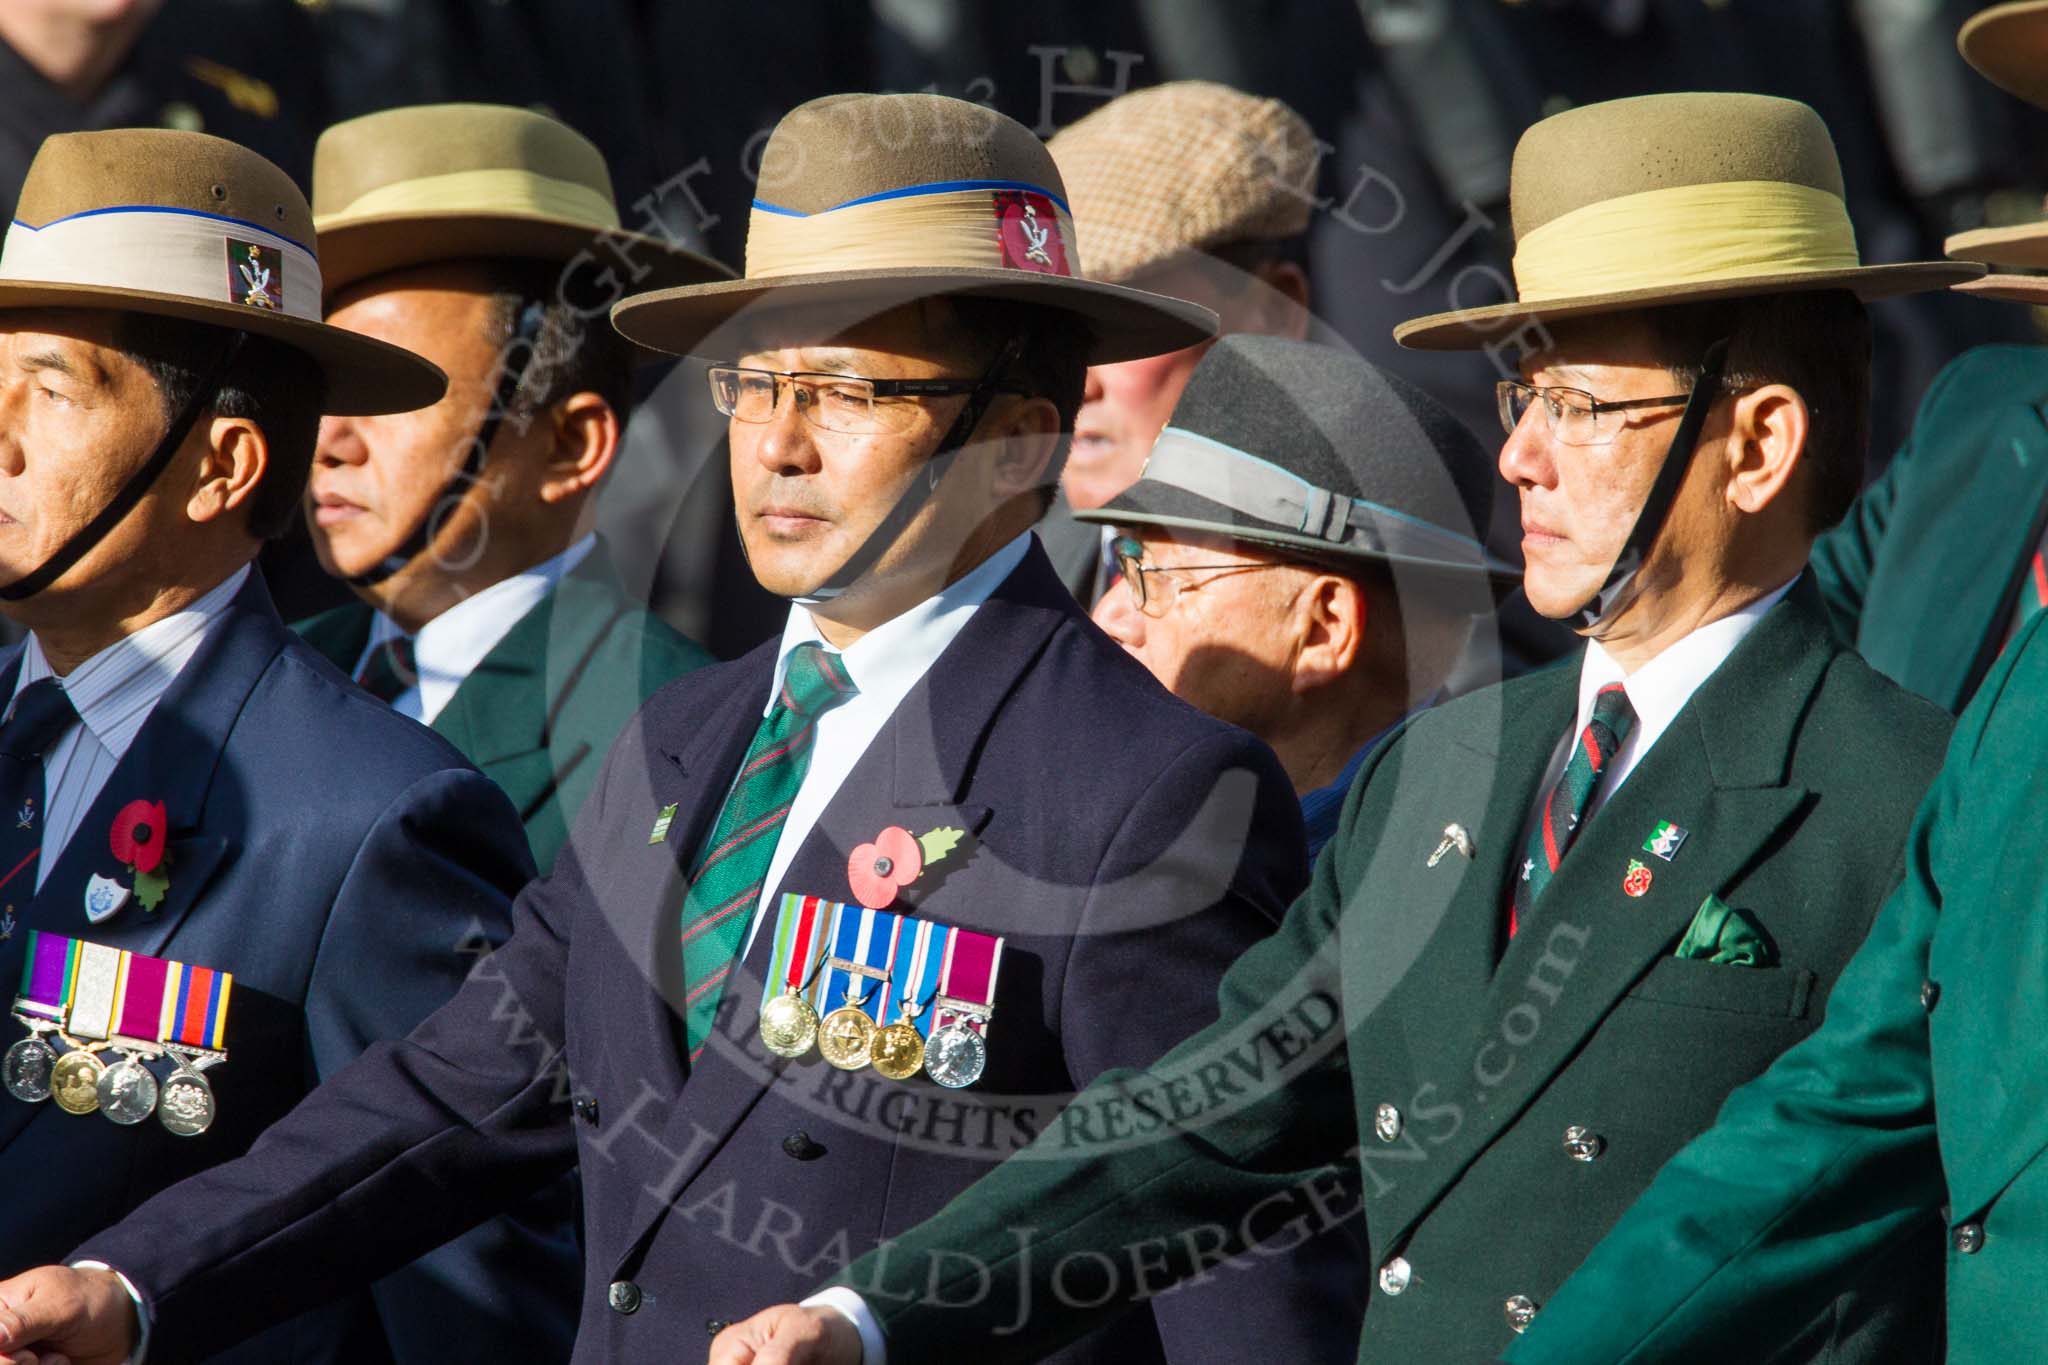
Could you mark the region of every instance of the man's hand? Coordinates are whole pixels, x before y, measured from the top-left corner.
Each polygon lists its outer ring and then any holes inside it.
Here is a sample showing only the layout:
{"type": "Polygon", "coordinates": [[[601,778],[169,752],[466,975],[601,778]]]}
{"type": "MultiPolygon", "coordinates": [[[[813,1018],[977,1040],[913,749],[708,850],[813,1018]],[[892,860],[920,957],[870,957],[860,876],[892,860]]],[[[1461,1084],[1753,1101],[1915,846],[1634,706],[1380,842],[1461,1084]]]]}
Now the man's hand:
{"type": "Polygon", "coordinates": [[[120,1365],[133,1352],[141,1331],[134,1304],[120,1279],[109,1271],[43,1267],[0,1283],[0,1365],[120,1365]]]}
{"type": "Polygon", "coordinates": [[[804,1307],[787,1305],[770,1308],[725,1329],[712,1343],[709,1365],[862,1365],[863,1353],[859,1332],[843,1314],[829,1307],[804,1307]]]}

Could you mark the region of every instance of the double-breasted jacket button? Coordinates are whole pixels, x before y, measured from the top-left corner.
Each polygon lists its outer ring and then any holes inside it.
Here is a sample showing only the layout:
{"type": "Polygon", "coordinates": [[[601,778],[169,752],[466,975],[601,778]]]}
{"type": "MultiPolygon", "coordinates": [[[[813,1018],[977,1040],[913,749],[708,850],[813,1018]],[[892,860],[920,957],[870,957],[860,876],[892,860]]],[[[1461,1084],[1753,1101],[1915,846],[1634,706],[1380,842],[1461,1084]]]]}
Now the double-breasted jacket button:
{"type": "Polygon", "coordinates": [[[1518,1294],[1508,1298],[1504,1304],[1504,1317],[1509,1327],[1517,1334],[1525,1333],[1537,1315],[1538,1307],[1534,1301],[1525,1295],[1518,1294]]]}
{"type": "Polygon", "coordinates": [[[1980,1222],[1966,1222],[1956,1226],[1951,1232],[1952,1244],[1957,1252],[1966,1255],[1976,1254],[1984,1244],[1984,1230],[1980,1222]]]}
{"type": "Polygon", "coordinates": [[[608,1290],[608,1304],[615,1311],[625,1316],[637,1312],[642,1303],[642,1292],[636,1284],[627,1280],[620,1280],[610,1283],[608,1290]]]}
{"type": "Polygon", "coordinates": [[[1383,1102],[1376,1107],[1374,1118],[1374,1130],[1380,1140],[1387,1143],[1392,1143],[1398,1140],[1403,1130],[1404,1122],[1401,1112],[1393,1104],[1383,1102]]]}
{"type": "Polygon", "coordinates": [[[790,1134],[784,1138],[781,1145],[785,1153],[792,1158],[801,1161],[813,1160],[825,1154],[825,1148],[813,1140],[807,1132],[800,1130],[790,1134]]]}
{"type": "Polygon", "coordinates": [[[599,1125],[599,1102],[594,1096],[579,1096],[572,1100],[572,1112],[577,1119],[593,1128],[599,1125]]]}
{"type": "Polygon", "coordinates": [[[1941,987],[1932,979],[1924,980],[1920,988],[1919,999],[1923,1010],[1930,1012],[1935,1008],[1940,996],[1941,987]]]}
{"type": "Polygon", "coordinates": [[[1571,1125],[1564,1131],[1563,1148],[1568,1157],[1576,1161],[1590,1163],[1603,1154],[1605,1145],[1604,1138],[1581,1125],[1571,1125]]]}
{"type": "Polygon", "coordinates": [[[1412,1278],[1412,1268],[1404,1258],[1395,1255],[1381,1267],[1378,1277],[1379,1285],[1383,1292],[1389,1295],[1400,1295],[1409,1285],[1412,1278]]]}

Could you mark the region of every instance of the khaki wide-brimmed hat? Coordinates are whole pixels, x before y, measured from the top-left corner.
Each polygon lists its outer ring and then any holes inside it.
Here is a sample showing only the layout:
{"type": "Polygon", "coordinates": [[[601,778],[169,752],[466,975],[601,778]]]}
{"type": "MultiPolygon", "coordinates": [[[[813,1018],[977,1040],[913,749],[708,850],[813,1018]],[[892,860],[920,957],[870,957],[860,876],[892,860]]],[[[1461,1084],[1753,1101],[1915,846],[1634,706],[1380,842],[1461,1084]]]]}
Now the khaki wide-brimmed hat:
{"type": "Polygon", "coordinates": [[[1822,119],[1802,102],[1736,92],[1647,95],[1585,106],[1542,120],[1524,133],[1515,150],[1511,181],[1517,301],[1414,319],[1395,328],[1397,341],[1419,349],[1477,349],[1525,321],[1547,322],[1689,302],[1823,289],[1845,289],[1866,300],[1940,288],[1981,274],[1981,267],[1952,261],[1864,266],[1858,254],[1834,144],[1822,119]]]}
{"type": "Polygon", "coordinates": [[[313,209],[328,294],[390,270],[459,259],[522,259],[567,263],[605,243],[594,263],[647,288],[733,278],[728,267],[656,236],[622,229],[606,162],[596,145],[556,119],[522,108],[483,104],[445,104],[391,109],[338,123],[321,134],[315,151],[313,209]]]}
{"type": "Polygon", "coordinates": [[[255,152],[234,143],[199,133],[148,128],[53,135],[43,143],[29,169],[0,257],[0,310],[49,308],[133,312],[214,325],[276,340],[309,355],[324,372],[326,413],[354,415],[408,411],[438,402],[447,386],[441,369],[409,351],[322,323],[322,280],[309,205],[287,174],[255,152]]]}
{"type": "Polygon", "coordinates": [[[743,312],[754,318],[797,309],[833,334],[861,319],[916,299],[953,295],[1004,299],[1070,314],[1089,326],[1091,363],[1107,363],[1178,350],[1215,334],[1216,316],[1195,304],[1081,278],[1081,251],[1058,171],[1042,143],[1020,123],[977,104],[929,94],[831,96],[798,106],[777,125],[764,148],[748,234],[744,279],[635,294],[614,307],[613,322],[628,339],[656,349],[687,355],[743,312]]]}
{"type": "Polygon", "coordinates": [[[1204,251],[1236,242],[1293,238],[1308,230],[1320,153],[1311,127],[1287,104],[1210,81],[1186,80],[1149,87],[1116,97],[1052,137],[1048,147],[1065,183],[1076,220],[1086,239],[1086,274],[1097,280],[1129,282],[1192,251],[1204,251]]]}
{"type": "MultiPolygon", "coordinates": [[[[2048,108],[2048,0],[2018,0],[1981,11],[1964,23],[1957,43],[1966,60],[1993,83],[2037,107],[2048,108]]],[[[2035,222],[1972,230],[1949,237],[1944,246],[1949,257],[2000,268],[2048,269],[2048,222],[2035,222]]],[[[2048,279],[2008,274],[1994,274],[1956,286],[1959,291],[1978,296],[2037,304],[2048,303],[2048,279]]]]}

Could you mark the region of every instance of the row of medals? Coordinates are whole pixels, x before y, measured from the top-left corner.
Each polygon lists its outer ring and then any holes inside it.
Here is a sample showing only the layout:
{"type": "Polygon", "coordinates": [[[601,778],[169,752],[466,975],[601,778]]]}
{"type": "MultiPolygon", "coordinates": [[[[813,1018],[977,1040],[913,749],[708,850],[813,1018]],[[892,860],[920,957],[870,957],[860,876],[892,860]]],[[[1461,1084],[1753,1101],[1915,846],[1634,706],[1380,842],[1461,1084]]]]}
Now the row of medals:
{"type": "Polygon", "coordinates": [[[815,1043],[826,1063],[849,1072],[871,1066],[887,1079],[905,1082],[924,1070],[937,1085],[956,1089],[971,1085],[983,1075],[988,1057],[983,1035],[959,1019],[936,1029],[927,1045],[907,1011],[904,1020],[880,1026],[862,1008],[849,1002],[821,1019],[812,1003],[792,988],[786,991],[768,1002],[761,1011],[758,1030],[764,1046],[777,1055],[794,1059],[806,1055],[815,1043]]]}
{"type": "Polygon", "coordinates": [[[211,1126],[217,1110],[212,1088],[202,1072],[219,1059],[219,1054],[167,1044],[162,1049],[176,1063],[173,1073],[161,1083],[143,1060],[148,1053],[115,1046],[119,1059],[110,1066],[97,1053],[108,1046],[81,1044],[44,1022],[15,1015],[32,1030],[30,1037],[17,1041],[0,1060],[0,1079],[11,1096],[29,1104],[52,1099],[66,1112],[82,1116],[98,1112],[119,1125],[137,1125],[155,1113],[164,1128],[176,1136],[199,1136],[211,1126]],[[44,1035],[55,1036],[67,1049],[60,1054],[44,1035]]]}

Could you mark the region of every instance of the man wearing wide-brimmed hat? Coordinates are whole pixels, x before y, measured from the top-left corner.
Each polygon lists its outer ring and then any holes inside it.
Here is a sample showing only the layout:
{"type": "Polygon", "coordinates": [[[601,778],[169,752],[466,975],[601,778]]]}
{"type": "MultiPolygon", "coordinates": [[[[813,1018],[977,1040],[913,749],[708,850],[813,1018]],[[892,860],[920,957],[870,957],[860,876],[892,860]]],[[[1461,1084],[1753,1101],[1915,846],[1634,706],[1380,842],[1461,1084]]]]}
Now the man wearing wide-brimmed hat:
{"type": "Polygon", "coordinates": [[[309,489],[309,520],[321,562],[362,599],[298,624],[302,635],[374,694],[444,735],[505,790],[521,814],[537,867],[548,871],[611,743],[647,695],[711,657],[634,601],[590,525],[630,409],[635,350],[610,327],[601,277],[652,287],[731,277],[723,267],[660,239],[620,230],[603,155],[579,134],[544,115],[510,107],[465,104],[396,109],[349,121],[323,133],[316,155],[313,204],[331,324],[401,345],[433,360],[451,377],[443,402],[400,419],[331,417],[324,422],[309,489]]]}
{"type": "MultiPolygon", "coordinates": [[[[1058,133],[1049,144],[1088,247],[1082,263],[1090,277],[1195,301],[1217,312],[1222,330],[1302,338],[1310,331],[1306,241],[1320,152],[1308,124],[1286,103],[1207,81],[1175,81],[1119,96],[1058,133]]],[[[1164,354],[1090,367],[1059,498],[1039,529],[1057,569],[1085,602],[1097,597],[1109,574],[1100,529],[1069,520],[1071,511],[1095,508],[1133,482],[1205,348],[1199,345],[1164,354]]]]}
{"type": "MultiPolygon", "coordinates": [[[[1145,1147],[1101,1142],[1080,1161],[1040,1140],[933,1219],[843,1274],[878,1316],[891,1365],[946,1359],[951,1343],[1023,1316],[1022,1329],[976,1346],[991,1361],[1024,1360],[1104,1311],[1069,1285],[1077,1264],[1241,1208],[1330,1161],[1356,1172],[1376,1271],[1359,1361],[1482,1360],[1513,1342],[1669,1155],[1710,1124],[1723,1097],[1808,1032],[1891,883],[1915,801],[1937,765],[1948,718],[1879,677],[1835,640],[1803,569],[1810,540],[1853,492],[1866,383],[1859,298],[1968,276],[1970,266],[1860,266],[1828,130],[1806,105],[1754,95],[1666,95],[1587,106],[1536,124],[1519,142],[1513,171],[1519,301],[1406,323],[1398,335],[1413,346],[1477,346],[1520,334],[1530,342],[1521,379],[1502,384],[1503,471],[1521,496],[1528,598],[1589,638],[1577,665],[1520,678],[1424,711],[1368,760],[1312,882],[1275,937],[1246,954],[1224,980],[1224,1018],[1116,1092],[1150,1104],[1190,1081],[1226,1039],[1250,1036],[1318,993],[1342,1001],[1341,1045],[1266,1083],[1230,1121],[1145,1147]],[[991,1253],[993,1230],[1028,1222],[1036,1231],[1032,1258],[991,1253]]],[[[1920,1360],[1938,1241],[1925,1225],[1897,1260],[1847,1274],[1779,1360],[1920,1360]]],[[[716,1364],[856,1359],[852,1333],[812,1310],[779,1310],[740,1327],[716,1364]]],[[[1202,1268],[1184,1247],[1150,1281],[1159,1288],[1202,1268]]]]}
{"type": "MultiPolygon", "coordinates": [[[[13,1175],[0,1208],[0,1258],[9,1270],[55,1258],[180,1177],[240,1155],[271,1120],[378,1040],[400,1036],[455,992],[482,946],[506,935],[508,899],[532,872],[513,808],[451,746],[367,699],[281,623],[252,560],[298,515],[321,413],[392,414],[437,402],[445,376],[409,351],[321,323],[321,275],[308,203],[283,172],[249,150],[202,134],[133,130],[55,136],[37,156],[0,259],[0,606],[30,637],[1,660],[0,979],[19,989],[0,1105],[0,1148],[13,1175]]],[[[509,1346],[480,1257],[509,1244],[502,1228],[391,1279],[379,1304],[364,1294],[248,1345],[243,1360],[440,1359],[449,1334],[509,1346]],[[430,1321],[399,1309],[426,1284],[437,1301],[430,1321]]]]}
{"type": "MultiPolygon", "coordinates": [[[[621,303],[615,323],[635,343],[714,357],[709,398],[728,416],[736,513],[755,576],[792,602],[783,639],[657,692],[615,746],[556,868],[517,903],[515,935],[446,1011],[287,1118],[264,1148],[222,1176],[171,1191],[80,1253],[124,1271],[146,1299],[158,1343],[178,1356],[200,1354],[266,1322],[280,1301],[333,1295],[577,1165],[585,1187],[585,1296],[577,1360],[669,1362],[936,1210],[992,1163],[1058,1122],[1153,1141],[1160,1122],[1119,1104],[1079,1118],[1059,1113],[1071,1090],[1114,1068],[1139,1066],[1213,1017],[1223,968],[1266,933],[1303,880],[1299,809],[1270,750],[1176,700],[1085,619],[1029,533],[1047,500],[1086,364],[1187,346],[1215,327],[1202,308],[1074,275],[1078,244],[1052,161],[1026,128],[978,106],[931,95],[841,96],[797,108],[765,146],[743,280],[659,290],[621,303]]],[[[1349,1356],[1366,1284],[1361,1231],[1333,1171],[1186,1235],[1202,1249],[1250,1235],[1259,1249],[1196,1286],[1070,1344],[1064,1360],[1338,1360],[1349,1356]]],[[[130,1344],[117,1284],[93,1272],[43,1271],[0,1292],[43,1286],[10,1341],[50,1336],[76,1359],[130,1344]]],[[[1228,1114],[1254,1074],[1288,1067],[1333,1023],[1334,1000],[1237,1047],[1182,1103],[1189,1113],[1228,1114]]]]}
{"type": "Polygon", "coordinates": [[[1259,736],[1275,750],[1301,800],[1310,861],[1335,832],[1344,796],[1374,747],[1403,716],[1438,700],[1479,619],[1520,580],[1518,572],[1488,556],[1475,533],[1488,525],[1496,476],[1490,455],[1463,425],[1426,394],[1345,350],[1281,337],[1222,337],[1198,365],[1136,484],[1078,519],[1114,528],[1120,579],[1094,609],[1094,619],[1178,696],[1259,736]]]}
{"type": "MultiPolygon", "coordinates": [[[[1908,439],[1839,525],[1815,544],[1814,572],[1841,631],[1880,671],[1955,713],[1964,709],[2017,631],[2048,601],[2048,375],[2048,348],[2020,344],[1981,347],[1951,362],[1930,384],[1908,439]]],[[[1963,57],[2000,87],[2037,106],[2048,108],[2048,6],[2023,0],[1983,10],[1964,25],[1959,40],[1963,57]]],[[[1946,242],[1949,256],[2014,273],[2048,268],[2048,222],[1964,231],[1946,242]]],[[[2029,274],[2003,273],[1960,284],[1960,293],[2038,305],[2048,301],[2048,282],[2029,274]]]]}

